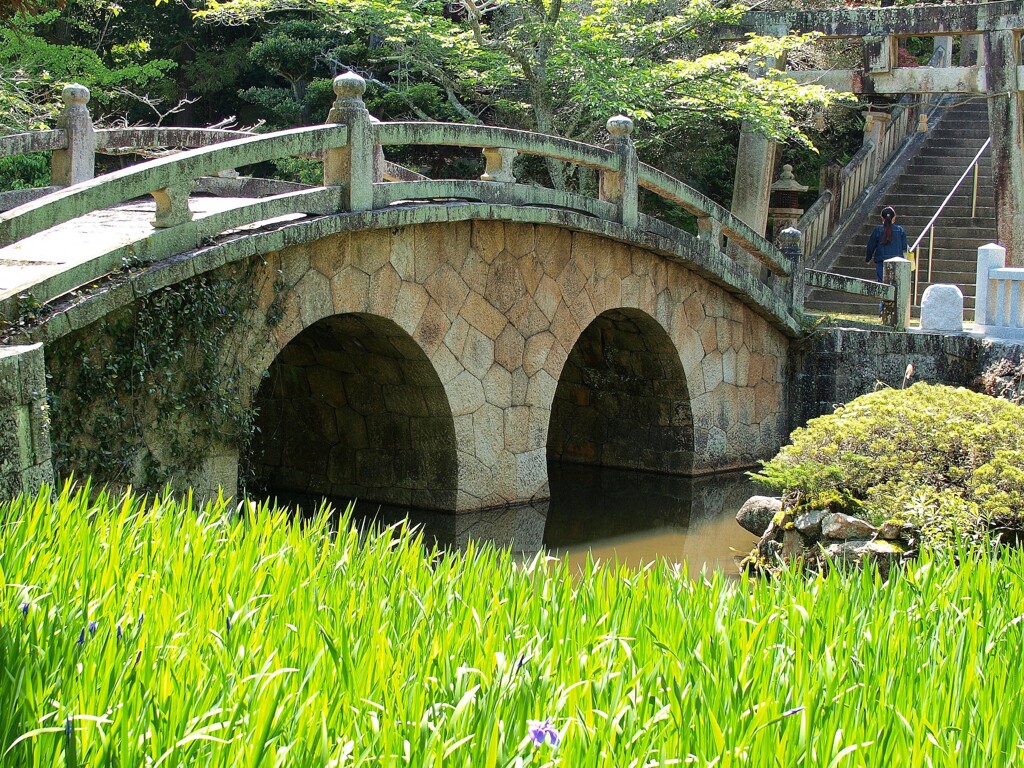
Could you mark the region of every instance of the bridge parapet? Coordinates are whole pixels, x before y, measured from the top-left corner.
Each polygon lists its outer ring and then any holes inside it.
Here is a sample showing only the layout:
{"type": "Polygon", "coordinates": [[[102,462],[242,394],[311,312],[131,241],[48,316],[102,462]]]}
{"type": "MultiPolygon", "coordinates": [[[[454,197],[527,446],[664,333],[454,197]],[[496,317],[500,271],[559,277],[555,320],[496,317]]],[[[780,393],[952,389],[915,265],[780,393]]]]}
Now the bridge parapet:
{"type": "MultiPolygon", "coordinates": [[[[336,102],[325,125],[238,138],[162,157],[95,178],[83,180],[0,214],[0,248],[62,223],[149,194],[156,200],[156,214],[146,238],[103,254],[69,272],[32,286],[33,300],[42,304],[121,268],[123,262],[141,263],[157,261],[190,251],[232,229],[295,214],[321,216],[349,213],[394,211],[397,206],[448,205],[480,202],[513,217],[517,208],[565,210],[617,226],[620,239],[647,244],[651,238],[686,243],[690,235],[639,211],[639,189],[646,189],[696,216],[701,245],[694,256],[699,270],[740,293],[766,276],[754,301],[792,334],[796,328],[793,281],[802,279],[792,260],[735,216],[683,182],[638,161],[632,138],[633,122],[621,114],[608,120],[609,148],[526,131],[475,125],[420,122],[378,122],[369,115],[362,100],[365,82],[351,72],[335,79],[336,102]],[[321,155],[324,160],[324,185],[275,195],[197,218],[189,208],[189,198],[197,179],[242,166],[293,156],[321,155]],[[479,179],[428,179],[409,173],[405,181],[385,172],[382,148],[397,145],[477,147],[488,165],[479,179]],[[510,166],[518,153],[595,169],[601,177],[597,196],[517,183],[510,166]],[[724,238],[742,251],[738,259],[726,255],[724,238]]],[[[17,139],[0,146],[0,151],[59,145],[54,131],[36,140],[17,139]]],[[[0,317],[11,319],[17,312],[16,296],[0,296],[0,317]]],[[[96,132],[100,142],[126,141],[126,135],[96,132]]],[[[200,142],[214,141],[215,134],[178,137],[200,142]]],[[[134,135],[136,141],[157,141],[160,133],[134,135]]],[[[83,94],[75,90],[75,110],[84,110],[83,94]]]]}

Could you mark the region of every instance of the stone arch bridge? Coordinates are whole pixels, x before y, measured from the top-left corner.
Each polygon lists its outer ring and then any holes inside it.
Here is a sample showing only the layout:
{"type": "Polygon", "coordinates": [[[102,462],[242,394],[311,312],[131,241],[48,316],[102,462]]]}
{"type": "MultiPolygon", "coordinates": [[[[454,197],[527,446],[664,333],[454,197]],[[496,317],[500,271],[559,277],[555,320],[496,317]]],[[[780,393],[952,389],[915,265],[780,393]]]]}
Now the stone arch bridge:
{"type": "MultiPolygon", "coordinates": [[[[787,433],[786,362],[790,342],[798,336],[802,290],[798,247],[784,254],[728,212],[674,178],[636,161],[628,118],[611,118],[607,148],[514,130],[464,125],[376,122],[364,110],[360,78],[343,74],[328,124],[211,144],[77,182],[75,141],[48,136],[69,185],[0,214],[0,312],[6,324],[0,355],[0,436],[10,450],[1,474],[13,487],[51,479],[53,471],[87,467],[102,479],[139,483],[154,478],[235,493],[240,469],[271,487],[462,511],[545,497],[549,459],[686,474],[747,467],[774,454],[787,433]],[[172,290],[184,300],[154,315],[172,336],[212,289],[228,323],[207,339],[221,368],[216,391],[201,388],[203,345],[149,347],[150,358],[122,346],[143,334],[137,307],[172,290]],[[219,172],[283,157],[315,155],[323,159],[325,184],[254,198],[197,198],[192,192],[219,172]],[[415,144],[481,148],[487,167],[479,180],[431,180],[398,171],[382,159],[387,147],[415,144]],[[517,152],[573,163],[595,170],[600,193],[590,196],[516,183],[511,166],[517,152]],[[696,218],[697,237],[638,211],[641,188],[696,218]]],[[[64,129],[81,120],[87,94],[70,89],[64,129]]],[[[84,131],[89,158],[96,145],[119,137],[84,131]]]]}

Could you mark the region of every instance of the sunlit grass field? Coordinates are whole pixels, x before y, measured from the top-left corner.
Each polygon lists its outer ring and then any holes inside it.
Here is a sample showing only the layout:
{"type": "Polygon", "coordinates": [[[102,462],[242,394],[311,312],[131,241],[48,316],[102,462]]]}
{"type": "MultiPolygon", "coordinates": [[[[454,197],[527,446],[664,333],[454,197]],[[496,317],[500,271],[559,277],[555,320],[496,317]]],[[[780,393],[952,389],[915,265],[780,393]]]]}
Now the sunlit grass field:
{"type": "Polygon", "coordinates": [[[596,564],[581,574],[543,557],[524,564],[508,552],[481,546],[461,553],[430,551],[406,529],[362,534],[324,513],[299,525],[283,511],[221,502],[198,509],[171,499],[116,498],[65,489],[58,499],[21,498],[0,508],[0,766],[340,766],[345,765],[480,766],[1004,766],[1024,761],[1024,664],[1024,556],[1015,551],[998,560],[964,558],[960,566],[925,560],[885,584],[873,572],[809,580],[792,572],[770,581],[687,575],[662,562],[640,571],[596,564]]]}

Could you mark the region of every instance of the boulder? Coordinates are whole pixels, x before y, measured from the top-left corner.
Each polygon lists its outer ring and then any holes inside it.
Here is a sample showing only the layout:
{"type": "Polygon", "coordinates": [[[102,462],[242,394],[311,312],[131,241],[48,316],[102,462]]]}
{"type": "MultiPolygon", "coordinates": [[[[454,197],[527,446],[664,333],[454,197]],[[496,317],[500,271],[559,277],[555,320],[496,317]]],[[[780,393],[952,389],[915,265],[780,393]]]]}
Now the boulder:
{"type": "Polygon", "coordinates": [[[826,554],[835,562],[851,565],[859,565],[868,560],[873,561],[877,566],[882,577],[887,579],[892,565],[902,561],[904,554],[903,548],[891,542],[882,540],[866,541],[851,540],[832,544],[825,549],[826,554]]]}
{"type": "Polygon", "coordinates": [[[862,519],[841,513],[832,513],[825,516],[821,523],[821,530],[825,538],[839,541],[853,539],[870,539],[876,534],[878,529],[862,519]]]}
{"type": "Polygon", "coordinates": [[[797,530],[802,534],[810,538],[816,539],[821,536],[821,528],[823,519],[829,514],[828,510],[822,509],[817,510],[810,510],[797,516],[794,523],[797,530]]]}
{"type": "Polygon", "coordinates": [[[746,501],[736,515],[736,522],[746,530],[759,537],[765,533],[776,514],[782,509],[781,499],[763,496],[753,496],[746,501]]]}

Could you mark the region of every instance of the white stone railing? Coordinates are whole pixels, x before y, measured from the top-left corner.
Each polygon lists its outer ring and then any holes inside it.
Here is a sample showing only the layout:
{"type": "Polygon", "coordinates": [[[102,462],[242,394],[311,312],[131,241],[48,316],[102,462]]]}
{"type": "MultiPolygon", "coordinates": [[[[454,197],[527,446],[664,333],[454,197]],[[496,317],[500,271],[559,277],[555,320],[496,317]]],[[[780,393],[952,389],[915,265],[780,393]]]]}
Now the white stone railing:
{"type": "Polygon", "coordinates": [[[978,248],[974,329],[994,338],[1013,339],[1024,339],[1024,267],[1006,267],[1006,249],[998,244],[989,244],[978,248]]]}

